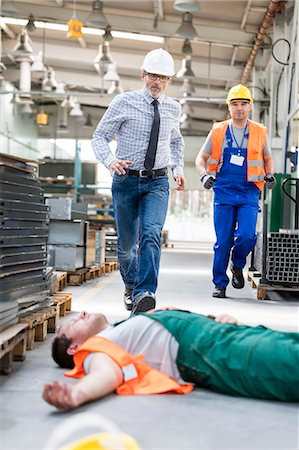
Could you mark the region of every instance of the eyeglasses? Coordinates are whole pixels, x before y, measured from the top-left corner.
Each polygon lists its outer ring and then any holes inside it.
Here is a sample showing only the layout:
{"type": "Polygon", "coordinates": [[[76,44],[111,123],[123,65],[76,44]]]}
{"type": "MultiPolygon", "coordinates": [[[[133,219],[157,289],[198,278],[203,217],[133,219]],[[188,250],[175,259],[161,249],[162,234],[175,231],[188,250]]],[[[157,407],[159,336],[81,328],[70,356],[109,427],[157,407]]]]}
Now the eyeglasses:
{"type": "Polygon", "coordinates": [[[170,78],[170,77],[164,75],[160,75],[152,73],[145,72],[145,73],[151,81],[156,81],[159,77],[159,79],[162,83],[166,83],[170,78]]]}

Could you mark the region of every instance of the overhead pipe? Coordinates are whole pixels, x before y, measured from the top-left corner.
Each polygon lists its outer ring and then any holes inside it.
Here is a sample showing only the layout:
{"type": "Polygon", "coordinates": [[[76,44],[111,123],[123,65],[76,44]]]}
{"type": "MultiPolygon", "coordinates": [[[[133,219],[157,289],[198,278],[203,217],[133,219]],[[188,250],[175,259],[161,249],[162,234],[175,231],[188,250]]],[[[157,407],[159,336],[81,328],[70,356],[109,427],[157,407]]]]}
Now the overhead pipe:
{"type": "Polygon", "coordinates": [[[272,25],[273,20],[277,11],[281,9],[282,5],[287,0],[270,0],[270,2],[265,13],[262,23],[260,27],[253,46],[242,75],[241,84],[246,85],[254,65],[255,60],[259,49],[264,40],[264,38],[268,28],[272,25]]]}

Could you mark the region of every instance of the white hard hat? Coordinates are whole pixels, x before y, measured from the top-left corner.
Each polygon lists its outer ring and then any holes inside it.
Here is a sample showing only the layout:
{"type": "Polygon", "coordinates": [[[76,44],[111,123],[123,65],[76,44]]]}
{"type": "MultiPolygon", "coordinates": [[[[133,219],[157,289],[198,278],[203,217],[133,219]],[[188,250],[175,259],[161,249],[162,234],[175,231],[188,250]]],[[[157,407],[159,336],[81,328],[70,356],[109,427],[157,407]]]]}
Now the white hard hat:
{"type": "Polygon", "coordinates": [[[155,49],[151,51],[145,56],[141,69],[149,73],[154,73],[159,75],[172,76],[175,74],[174,65],[174,61],[171,55],[165,49],[159,48],[160,49],[155,49]]]}

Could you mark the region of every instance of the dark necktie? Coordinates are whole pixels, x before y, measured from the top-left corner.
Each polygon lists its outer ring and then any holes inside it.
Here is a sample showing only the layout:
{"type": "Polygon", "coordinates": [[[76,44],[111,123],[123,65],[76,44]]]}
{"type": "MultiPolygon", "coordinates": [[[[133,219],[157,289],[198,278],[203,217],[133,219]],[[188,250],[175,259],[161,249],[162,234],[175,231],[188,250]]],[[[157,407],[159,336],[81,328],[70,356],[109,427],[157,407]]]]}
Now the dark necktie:
{"type": "Polygon", "coordinates": [[[154,118],[151,130],[149,142],[147,151],[144,164],[145,168],[147,171],[151,171],[154,166],[157,148],[159,132],[160,122],[160,116],[158,108],[158,102],[157,100],[153,100],[151,104],[153,105],[154,109],[154,118]]]}

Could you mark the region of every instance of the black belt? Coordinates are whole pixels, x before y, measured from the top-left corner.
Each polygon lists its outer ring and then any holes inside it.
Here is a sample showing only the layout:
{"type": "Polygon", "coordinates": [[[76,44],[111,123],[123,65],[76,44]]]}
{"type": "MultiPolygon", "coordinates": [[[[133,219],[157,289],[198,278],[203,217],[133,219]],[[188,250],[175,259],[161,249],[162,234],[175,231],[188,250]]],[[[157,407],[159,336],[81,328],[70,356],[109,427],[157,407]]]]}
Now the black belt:
{"type": "Polygon", "coordinates": [[[142,178],[152,178],[161,176],[165,176],[169,173],[168,172],[167,168],[162,168],[160,169],[148,171],[146,170],[141,170],[125,169],[127,174],[129,175],[138,176],[142,178]]]}

